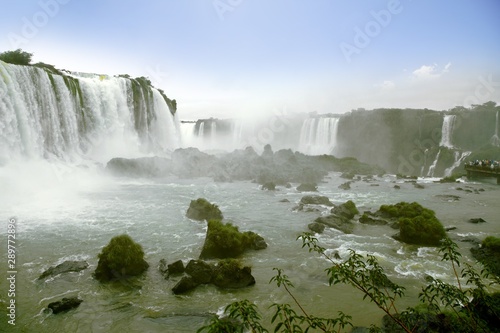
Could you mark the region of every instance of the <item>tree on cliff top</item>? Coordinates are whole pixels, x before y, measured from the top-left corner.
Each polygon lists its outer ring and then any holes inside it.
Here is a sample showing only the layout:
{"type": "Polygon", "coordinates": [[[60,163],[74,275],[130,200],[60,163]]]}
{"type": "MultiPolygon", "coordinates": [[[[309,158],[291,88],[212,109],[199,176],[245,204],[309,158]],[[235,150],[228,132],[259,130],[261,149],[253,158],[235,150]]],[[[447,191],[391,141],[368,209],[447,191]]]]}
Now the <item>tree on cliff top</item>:
{"type": "Polygon", "coordinates": [[[20,50],[22,49],[16,49],[18,50],[11,51],[7,51],[0,54],[0,60],[11,64],[22,65],[29,65],[31,62],[33,54],[20,50]]]}

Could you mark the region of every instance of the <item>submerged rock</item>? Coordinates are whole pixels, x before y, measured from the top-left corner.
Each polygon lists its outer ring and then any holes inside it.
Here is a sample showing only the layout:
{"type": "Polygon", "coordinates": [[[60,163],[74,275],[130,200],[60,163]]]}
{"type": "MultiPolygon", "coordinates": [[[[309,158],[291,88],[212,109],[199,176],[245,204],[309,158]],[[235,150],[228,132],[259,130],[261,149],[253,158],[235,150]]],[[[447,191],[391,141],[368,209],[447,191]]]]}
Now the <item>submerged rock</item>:
{"type": "Polygon", "coordinates": [[[38,279],[42,279],[51,276],[55,276],[59,274],[70,272],[78,272],[83,270],[89,267],[89,266],[88,262],[84,261],[65,261],[57,266],[53,266],[48,269],[42,273],[38,279]]]}
{"type": "Polygon", "coordinates": [[[317,184],[315,183],[301,183],[296,189],[297,191],[302,192],[317,192],[317,184]]]}
{"type": "Polygon", "coordinates": [[[313,222],[308,225],[308,228],[312,231],[319,234],[323,233],[325,228],[325,224],[317,222],[313,222]]]}
{"type": "Polygon", "coordinates": [[[273,182],[267,182],[265,183],[261,186],[262,191],[263,190],[268,190],[272,191],[276,190],[276,184],[273,182]]]}
{"type": "Polygon", "coordinates": [[[365,213],[359,218],[359,222],[364,224],[375,225],[385,225],[389,223],[387,220],[380,218],[370,214],[365,213]]]}
{"type": "Polygon", "coordinates": [[[353,232],[354,228],[354,224],[346,218],[341,216],[333,215],[330,215],[326,216],[318,217],[314,222],[323,224],[327,226],[341,231],[347,234],[351,234],[353,232]]]}
{"type": "Polygon", "coordinates": [[[84,301],[76,297],[72,297],[70,298],[62,298],[62,300],[50,303],[47,307],[52,310],[53,314],[57,314],[63,312],[76,308],[84,301]]]}
{"type": "Polygon", "coordinates": [[[185,272],[190,275],[194,280],[196,282],[200,284],[205,284],[210,283],[211,279],[212,279],[213,269],[212,265],[209,264],[202,260],[191,260],[186,266],[185,272]]]}
{"type": "Polygon", "coordinates": [[[159,265],[159,270],[165,278],[167,278],[172,275],[178,275],[184,273],[185,269],[184,265],[182,261],[183,260],[178,260],[171,264],[167,264],[165,259],[161,259],[159,265]]]}
{"type": "Polygon", "coordinates": [[[324,196],[313,195],[309,195],[301,198],[300,204],[304,205],[308,204],[313,205],[317,205],[334,206],[332,202],[330,201],[328,197],[324,196]]]}
{"type": "Polygon", "coordinates": [[[485,223],[486,221],[484,219],[480,218],[472,218],[468,220],[470,221],[468,222],[476,224],[481,223],[485,223]]]}

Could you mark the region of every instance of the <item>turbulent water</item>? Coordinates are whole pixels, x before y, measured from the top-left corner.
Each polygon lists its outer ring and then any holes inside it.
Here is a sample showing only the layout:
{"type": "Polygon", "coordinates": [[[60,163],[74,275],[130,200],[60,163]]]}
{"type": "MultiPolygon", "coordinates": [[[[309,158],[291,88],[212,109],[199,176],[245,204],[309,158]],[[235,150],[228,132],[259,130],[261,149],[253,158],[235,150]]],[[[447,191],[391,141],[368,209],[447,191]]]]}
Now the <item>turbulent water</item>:
{"type": "MultiPolygon", "coordinates": [[[[269,327],[271,314],[268,308],[274,302],[292,302],[286,293],[268,282],[274,274],[273,267],[283,268],[295,285],[294,293],[310,312],[319,316],[331,316],[340,310],[352,315],[355,325],[379,324],[383,314],[352,288],[345,286],[328,287],[324,270],[329,264],[317,255],[306,252],[296,238],[319,213],[294,212],[292,208],[304,194],[292,189],[281,188],[276,192],[260,190],[258,185],[250,182],[216,183],[209,179],[163,179],[154,181],[143,179],[113,178],[98,171],[41,162],[14,170],[0,169],[0,182],[10,187],[1,194],[0,216],[17,216],[17,327],[28,332],[195,332],[214,313],[230,302],[246,298],[256,303],[261,311],[265,325],[269,327]],[[181,259],[185,262],[198,257],[205,237],[206,223],[189,220],[184,216],[190,200],[204,197],[220,206],[226,219],[244,230],[251,230],[263,235],[269,246],[265,250],[244,254],[242,261],[250,265],[257,282],[255,286],[240,290],[220,290],[212,286],[202,286],[184,296],[174,296],[170,290],[179,279],[164,280],[156,268],[159,260],[164,258],[169,262],[181,259]],[[125,232],[144,247],[150,267],[144,276],[134,283],[100,284],[91,275],[97,264],[97,255],[112,237],[125,232]],[[80,273],[69,273],[39,281],[38,276],[49,267],[70,259],[84,259],[90,263],[90,268],[80,273]],[[44,310],[48,304],[65,296],[78,296],[84,301],[76,310],[60,315],[51,315],[44,310]],[[32,174],[32,168],[36,168],[50,178],[41,179],[32,174]],[[15,172],[19,178],[10,184],[6,176],[15,172]],[[278,202],[286,197],[291,203],[278,202]]],[[[483,238],[487,235],[500,235],[497,202],[500,188],[492,183],[437,184],[430,179],[420,179],[426,189],[418,189],[391,176],[377,178],[370,183],[361,181],[353,183],[349,191],[339,190],[338,185],[346,181],[333,172],[319,187],[320,194],[328,196],[335,204],[353,200],[361,210],[375,210],[382,204],[404,201],[416,201],[434,210],[444,225],[458,227],[449,234],[456,240],[471,237],[483,238]],[[480,216],[488,222],[483,224],[470,224],[466,220],[480,216]],[[394,189],[395,182],[400,182],[401,190],[394,189]],[[459,195],[458,201],[445,195],[459,195]],[[480,187],[485,191],[475,193],[480,187]]],[[[453,277],[449,266],[439,260],[437,249],[405,245],[390,238],[394,230],[384,226],[370,226],[357,223],[355,231],[350,236],[330,228],[318,238],[329,251],[337,250],[344,259],[350,249],[375,255],[393,280],[406,286],[408,296],[402,300],[401,306],[417,305],[416,296],[427,274],[452,283],[453,277]]],[[[471,263],[470,243],[458,242],[465,260],[471,263]]],[[[6,306],[6,293],[1,293],[0,297],[3,314],[6,306]]],[[[6,237],[0,239],[1,248],[6,248],[6,237]]],[[[1,290],[7,290],[4,278],[0,283],[1,290]]],[[[6,262],[6,254],[3,250],[1,262],[6,262]]]]}

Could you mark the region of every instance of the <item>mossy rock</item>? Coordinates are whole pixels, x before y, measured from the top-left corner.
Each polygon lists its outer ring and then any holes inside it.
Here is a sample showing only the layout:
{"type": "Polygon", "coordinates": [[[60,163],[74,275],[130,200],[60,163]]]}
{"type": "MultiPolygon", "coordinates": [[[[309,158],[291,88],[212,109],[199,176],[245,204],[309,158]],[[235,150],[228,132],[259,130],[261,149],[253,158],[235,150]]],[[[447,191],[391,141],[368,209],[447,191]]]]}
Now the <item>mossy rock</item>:
{"type": "Polygon", "coordinates": [[[148,269],[149,265],[144,259],[144,252],[141,245],[133,241],[131,237],[125,234],[123,234],[112,238],[107,246],[106,245],[98,256],[99,260],[97,267],[94,273],[94,277],[101,282],[105,282],[115,280],[121,280],[140,275],[148,269]]]}
{"type": "Polygon", "coordinates": [[[230,223],[224,224],[217,220],[210,220],[208,223],[207,235],[205,241],[200,257],[204,259],[211,258],[218,258],[222,259],[227,258],[235,258],[239,256],[249,249],[262,249],[268,246],[267,245],[262,237],[255,233],[250,231],[241,233],[238,228],[230,223]]]}
{"type": "Polygon", "coordinates": [[[317,192],[317,184],[315,183],[302,183],[295,189],[300,192],[317,192]]]}
{"type": "Polygon", "coordinates": [[[394,205],[382,205],[377,214],[390,218],[397,219],[400,233],[393,237],[398,240],[410,244],[428,246],[439,246],[442,239],[446,238],[446,232],[443,226],[436,216],[434,211],[423,207],[419,204],[415,202],[411,203],[401,202],[394,205]]]}
{"type": "Polygon", "coordinates": [[[310,195],[302,197],[300,203],[303,204],[318,205],[333,206],[333,204],[329,199],[328,197],[324,196],[313,195],[310,195]]]}
{"type": "Polygon", "coordinates": [[[218,206],[209,202],[203,198],[199,198],[196,200],[192,200],[186,214],[188,218],[200,221],[207,220],[223,220],[223,215],[218,206]]]}
{"type": "Polygon", "coordinates": [[[348,219],[353,219],[356,214],[360,214],[355,204],[350,200],[346,202],[331,209],[331,213],[340,216],[344,217],[348,219]]]}
{"type": "Polygon", "coordinates": [[[248,266],[243,267],[239,261],[235,259],[223,259],[215,266],[214,271],[212,282],[215,285],[220,288],[232,288],[230,289],[242,288],[256,284],[255,283],[255,279],[251,273],[251,268],[248,266]]]}

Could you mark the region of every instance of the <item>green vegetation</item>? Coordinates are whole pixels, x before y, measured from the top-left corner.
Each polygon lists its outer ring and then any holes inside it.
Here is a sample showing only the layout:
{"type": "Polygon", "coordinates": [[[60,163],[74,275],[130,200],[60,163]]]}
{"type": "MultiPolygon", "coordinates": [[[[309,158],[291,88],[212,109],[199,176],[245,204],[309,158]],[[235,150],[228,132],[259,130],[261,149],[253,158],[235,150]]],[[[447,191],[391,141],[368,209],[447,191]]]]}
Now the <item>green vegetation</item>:
{"type": "Polygon", "coordinates": [[[399,235],[397,239],[409,244],[432,246],[439,246],[441,240],[446,237],[446,233],[442,224],[436,217],[434,211],[423,207],[419,204],[415,202],[411,203],[401,202],[395,205],[382,205],[379,210],[383,215],[398,219],[400,231],[399,235]]]}
{"type": "Polygon", "coordinates": [[[235,258],[239,256],[249,249],[257,249],[256,244],[263,238],[253,232],[249,231],[241,233],[238,228],[230,223],[224,224],[218,220],[208,220],[208,226],[207,233],[204,245],[199,258],[235,258]]]}
{"type": "Polygon", "coordinates": [[[206,220],[222,220],[223,216],[221,211],[218,206],[209,202],[203,198],[199,198],[196,200],[192,200],[186,214],[187,217],[193,219],[201,221],[206,220]]]}
{"type": "Polygon", "coordinates": [[[495,252],[500,252],[500,238],[492,236],[488,236],[483,240],[482,245],[485,248],[495,252]]]}
{"type": "Polygon", "coordinates": [[[33,54],[20,50],[22,49],[16,49],[18,50],[11,51],[7,51],[0,54],[0,60],[5,62],[8,63],[18,65],[30,65],[32,58],[33,54]]]}
{"type": "Polygon", "coordinates": [[[94,273],[94,277],[101,282],[124,279],[142,274],[149,267],[148,263],[144,260],[144,252],[141,245],[133,241],[131,237],[125,234],[123,234],[112,238],[107,246],[104,247],[98,256],[99,260],[97,267],[94,273]]]}
{"type": "MultiPolygon", "coordinates": [[[[329,285],[346,284],[359,291],[363,298],[373,302],[385,315],[383,319],[383,330],[372,323],[369,332],[497,332],[500,321],[500,293],[489,294],[484,282],[489,276],[487,271],[477,272],[468,264],[464,264],[464,268],[459,271],[461,256],[455,243],[448,239],[444,240],[439,250],[443,261],[449,262],[456,281],[451,285],[438,279],[428,278],[429,284],[423,288],[419,295],[419,300],[422,304],[402,310],[398,308],[398,300],[405,297],[405,288],[391,282],[375,257],[370,255],[364,257],[351,250],[350,256],[343,263],[338,263],[327,254],[326,248],[321,247],[311,234],[305,233],[297,238],[302,240],[302,248],[307,247],[310,252],[316,252],[330,262],[331,266],[326,269],[329,285]]],[[[304,308],[292,291],[294,287],[290,279],[284,274],[283,270],[275,268],[276,273],[269,283],[275,283],[279,288],[283,287],[294,305],[275,303],[269,307],[274,313],[271,320],[275,332],[287,332],[302,333],[314,331],[327,332],[345,332],[346,328],[353,326],[351,316],[340,312],[335,317],[329,318],[316,317],[309,310],[304,308]]],[[[261,318],[256,305],[247,300],[230,303],[226,308],[224,317],[215,316],[208,325],[201,328],[197,332],[270,332],[261,324],[261,318]]],[[[500,280],[496,278],[497,285],[500,280]]]]}

